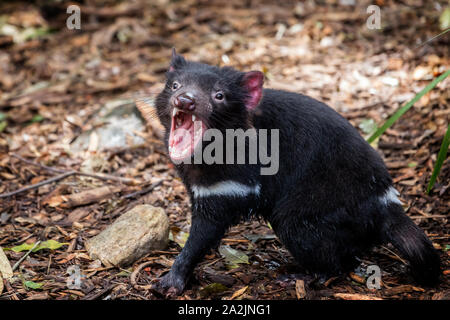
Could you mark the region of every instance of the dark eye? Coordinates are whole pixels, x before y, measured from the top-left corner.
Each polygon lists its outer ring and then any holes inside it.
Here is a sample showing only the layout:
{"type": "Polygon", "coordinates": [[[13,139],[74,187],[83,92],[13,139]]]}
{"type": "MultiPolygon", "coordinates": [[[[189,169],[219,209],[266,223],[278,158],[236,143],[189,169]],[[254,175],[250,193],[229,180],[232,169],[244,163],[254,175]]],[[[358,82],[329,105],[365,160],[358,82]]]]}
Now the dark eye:
{"type": "Polygon", "coordinates": [[[180,84],[179,83],[175,81],[176,82],[173,82],[172,86],[172,90],[177,90],[180,86],[180,84]]]}
{"type": "Polygon", "coordinates": [[[223,93],[219,92],[217,94],[216,92],[215,99],[220,101],[224,99],[224,97],[223,93]]]}

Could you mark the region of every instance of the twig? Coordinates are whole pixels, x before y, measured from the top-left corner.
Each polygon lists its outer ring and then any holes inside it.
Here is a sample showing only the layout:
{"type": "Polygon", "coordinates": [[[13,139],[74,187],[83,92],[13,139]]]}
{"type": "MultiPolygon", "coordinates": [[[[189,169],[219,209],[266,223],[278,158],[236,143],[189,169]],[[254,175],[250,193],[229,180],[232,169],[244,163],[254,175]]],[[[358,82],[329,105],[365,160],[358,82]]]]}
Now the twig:
{"type": "Polygon", "coordinates": [[[152,253],[157,254],[177,254],[180,252],[178,251],[172,251],[156,250],[152,250],[152,253]]]}
{"type": "Polygon", "coordinates": [[[94,174],[75,171],[75,175],[85,176],[101,180],[107,181],[109,180],[123,183],[127,184],[131,184],[134,185],[142,183],[142,181],[135,180],[135,179],[120,177],[115,176],[106,174],[94,174]]]}
{"type": "Polygon", "coordinates": [[[119,177],[111,175],[105,174],[95,174],[82,172],[75,170],[71,170],[69,171],[61,169],[50,167],[39,163],[34,161],[29,160],[24,158],[19,155],[12,153],[11,156],[16,158],[24,162],[32,165],[37,166],[46,170],[57,173],[63,173],[72,172],[77,175],[90,177],[102,180],[108,180],[126,183],[127,184],[136,184],[137,182],[136,180],[128,178],[119,177]]]}
{"type": "Polygon", "coordinates": [[[140,190],[126,195],[122,198],[128,199],[130,198],[134,198],[137,196],[145,194],[151,191],[158,186],[164,181],[162,180],[160,180],[152,184],[148,187],[142,190],[140,190]]]}
{"type": "Polygon", "coordinates": [[[49,171],[51,171],[57,173],[63,173],[67,172],[67,171],[60,169],[50,167],[24,158],[18,154],[12,153],[11,156],[20,160],[31,165],[37,166],[49,171]]]}
{"type": "Polygon", "coordinates": [[[12,271],[14,271],[26,258],[41,242],[39,239],[34,245],[25,255],[16,262],[12,268],[12,271]]]}
{"type": "Polygon", "coordinates": [[[137,284],[136,280],[137,276],[142,269],[147,266],[154,264],[154,262],[153,261],[149,261],[141,264],[133,271],[130,277],[130,283],[135,289],[140,290],[147,290],[151,289],[153,285],[151,284],[146,286],[137,284]]]}
{"type": "Polygon", "coordinates": [[[449,216],[447,215],[443,215],[435,214],[437,215],[417,216],[410,216],[410,219],[432,219],[445,218],[449,218],[449,216]]]}
{"type": "Polygon", "coordinates": [[[77,173],[75,171],[71,171],[59,175],[55,177],[48,179],[32,185],[27,186],[11,192],[0,194],[0,198],[4,198],[12,196],[16,194],[24,192],[29,190],[34,189],[47,184],[60,180],[73,175],[77,173]]]}
{"type": "Polygon", "coordinates": [[[100,290],[100,291],[90,296],[86,296],[81,299],[82,300],[94,300],[98,298],[108,292],[113,289],[114,285],[113,284],[111,285],[107,285],[109,286],[105,288],[100,290]]]}
{"type": "Polygon", "coordinates": [[[111,175],[105,174],[98,174],[86,173],[74,170],[67,171],[60,169],[49,167],[33,161],[24,158],[20,156],[15,154],[10,155],[20,160],[29,164],[34,165],[49,171],[61,174],[57,176],[43,181],[38,183],[21,188],[17,190],[6,193],[0,194],[0,198],[4,198],[8,197],[33,189],[38,188],[44,185],[61,180],[67,177],[74,175],[85,176],[105,181],[114,181],[123,183],[128,184],[139,184],[140,182],[134,179],[119,177],[111,175]]]}
{"type": "Polygon", "coordinates": [[[443,35],[450,31],[450,28],[448,28],[442,32],[441,33],[436,35],[422,43],[416,46],[414,49],[417,49],[422,46],[426,44],[443,35]]]}
{"type": "Polygon", "coordinates": [[[208,263],[202,266],[204,267],[208,267],[216,263],[221,260],[226,259],[223,257],[219,257],[221,258],[218,258],[214,260],[213,261],[208,263]]]}
{"type": "Polygon", "coordinates": [[[339,298],[345,300],[382,300],[384,299],[374,296],[366,295],[362,294],[342,293],[336,293],[332,295],[337,298],[339,298]]]}
{"type": "Polygon", "coordinates": [[[5,280],[5,286],[13,301],[14,300],[20,300],[15,293],[14,290],[11,285],[8,279],[6,282],[5,280]]]}
{"type": "Polygon", "coordinates": [[[393,255],[393,258],[395,258],[403,263],[403,264],[408,265],[407,261],[406,261],[399,256],[394,252],[388,248],[384,246],[381,246],[382,248],[386,250],[393,255]]]}

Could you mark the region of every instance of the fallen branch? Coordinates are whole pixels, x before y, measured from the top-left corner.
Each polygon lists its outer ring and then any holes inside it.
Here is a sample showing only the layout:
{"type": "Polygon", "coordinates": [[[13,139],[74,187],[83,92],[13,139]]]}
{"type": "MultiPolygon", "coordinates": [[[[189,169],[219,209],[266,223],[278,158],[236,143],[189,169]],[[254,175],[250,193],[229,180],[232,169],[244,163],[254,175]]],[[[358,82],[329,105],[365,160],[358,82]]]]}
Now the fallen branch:
{"type": "Polygon", "coordinates": [[[78,193],[74,193],[69,195],[59,195],[51,198],[46,201],[46,203],[53,207],[58,206],[64,208],[70,208],[88,204],[101,201],[105,199],[110,197],[114,193],[120,191],[120,188],[116,187],[103,186],[103,187],[92,189],[86,190],[78,193]]]}

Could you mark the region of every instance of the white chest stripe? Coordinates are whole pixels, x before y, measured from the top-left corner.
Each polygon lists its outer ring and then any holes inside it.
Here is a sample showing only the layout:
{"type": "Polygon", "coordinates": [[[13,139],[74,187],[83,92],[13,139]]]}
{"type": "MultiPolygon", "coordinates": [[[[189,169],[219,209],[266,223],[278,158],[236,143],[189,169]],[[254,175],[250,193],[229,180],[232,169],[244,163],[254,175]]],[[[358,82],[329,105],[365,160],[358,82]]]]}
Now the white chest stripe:
{"type": "Polygon", "coordinates": [[[394,203],[396,203],[402,205],[402,203],[398,198],[399,193],[395,188],[391,186],[385,193],[384,195],[380,197],[380,201],[384,204],[386,205],[393,202],[394,203]]]}
{"type": "Polygon", "coordinates": [[[199,198],[197,197],[220,196],[229,196],[244,197],[250,194],[258,195],[260,191],[260,185],[250,186],[237,182],[231,180],[219,182],[207,187],[194,185],[191,187],[194,197],[199,198]]]}

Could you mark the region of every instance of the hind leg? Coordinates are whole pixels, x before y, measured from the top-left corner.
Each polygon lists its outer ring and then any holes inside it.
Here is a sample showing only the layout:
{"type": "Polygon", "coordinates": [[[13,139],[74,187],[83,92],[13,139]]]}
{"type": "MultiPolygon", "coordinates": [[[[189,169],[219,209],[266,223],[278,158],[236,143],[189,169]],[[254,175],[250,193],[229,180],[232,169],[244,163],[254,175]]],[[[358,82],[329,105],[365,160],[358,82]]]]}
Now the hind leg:
{"type": "Polygon", "coordinates": [[[329,213],[309,213],[301,212],[298,205],[294,206],[284,203],[283,205],[275,209],[272,216],[269,220],[275,232],[281,241],[291,253],[302,268],[309,272],[322,276],[331,276],[340,274],[351,270],[358,265],[356,255],[361,252],[366,245],[365,241],[359,237],[361,233],[354,224],[345,210],[339,210],[329,213]]]}

